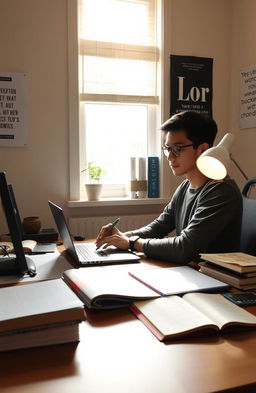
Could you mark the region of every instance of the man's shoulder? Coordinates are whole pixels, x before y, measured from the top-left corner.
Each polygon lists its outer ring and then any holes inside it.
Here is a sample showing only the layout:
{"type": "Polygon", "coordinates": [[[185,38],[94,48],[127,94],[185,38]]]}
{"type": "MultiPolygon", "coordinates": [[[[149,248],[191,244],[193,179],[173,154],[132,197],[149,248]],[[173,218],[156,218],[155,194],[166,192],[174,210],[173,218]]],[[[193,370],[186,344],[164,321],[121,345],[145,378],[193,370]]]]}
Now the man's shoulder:
{"type": "Polygon", "coordinates": [[[227,176],[225,179],[221,180],[209,180],[206,184],[203,191],[207,193],[210,192],[216,193],[228,196],[228,195],[238,199],[242,199],[241,192],[238,187],[235,181],[231,178],[227,176]]]}
{"type": "Polygon", "coordinates": [[[175,190],[170,201],[169,202],[167,206],[169,208],[176,204],[178,199],[180,202],[181,200],[184,196],[186,193],[186,191],[189,187],[189,181],[186,179],[181,182],[175,190]]]}
{"type": "Polygon", "coordinates": [[[189,181],[186,179],[182,181],[180,185],[179,183],[179,186],[176,188],[175,193],[178,193],[188,189],[190,185],[189,181]]]}

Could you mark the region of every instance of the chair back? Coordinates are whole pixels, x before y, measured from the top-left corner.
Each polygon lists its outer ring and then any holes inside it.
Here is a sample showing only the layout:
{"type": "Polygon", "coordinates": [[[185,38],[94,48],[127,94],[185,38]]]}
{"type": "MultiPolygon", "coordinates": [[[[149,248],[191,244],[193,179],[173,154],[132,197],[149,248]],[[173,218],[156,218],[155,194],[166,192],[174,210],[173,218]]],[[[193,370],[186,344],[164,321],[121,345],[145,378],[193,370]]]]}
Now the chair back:
{"type": "Polygon", "coordinates": [[[241,230],[240,251],[248,254],[256,256],[256,199],[249,198],[248,193],[252,185],[256,184],[256,178],[250,178],[245,184],[242,190],[243,206],[243,210],[241,230]]]}

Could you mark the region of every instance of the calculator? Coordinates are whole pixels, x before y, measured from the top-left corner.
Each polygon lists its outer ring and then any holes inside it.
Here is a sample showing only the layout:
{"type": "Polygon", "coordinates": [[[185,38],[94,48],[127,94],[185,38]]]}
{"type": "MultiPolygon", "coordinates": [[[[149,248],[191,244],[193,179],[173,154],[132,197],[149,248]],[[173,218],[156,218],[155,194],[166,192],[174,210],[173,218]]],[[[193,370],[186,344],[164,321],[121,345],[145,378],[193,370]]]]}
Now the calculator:
{"type": "Polygon", "coordinates": [[[241,293],[225,293],[224,296],[226,298],[237,305],[241,306],[250,305],[256,305],[256,293],[254,292],[245,292],[241,293]]]}

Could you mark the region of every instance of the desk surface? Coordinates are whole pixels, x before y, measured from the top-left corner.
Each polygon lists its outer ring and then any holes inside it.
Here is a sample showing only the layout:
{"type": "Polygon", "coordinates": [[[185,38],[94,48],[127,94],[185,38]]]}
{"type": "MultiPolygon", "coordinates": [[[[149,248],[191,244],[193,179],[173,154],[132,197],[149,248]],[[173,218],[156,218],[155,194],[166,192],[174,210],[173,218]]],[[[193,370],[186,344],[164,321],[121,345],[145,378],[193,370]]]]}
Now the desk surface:
{"type": "MultiPolygon", "coordinates": [[[[80,325],[81,341],[77,344],[70,344],[0,353],[0,391],[14,393],[67,393],[73,392],[81,393],[203,393],[220,391],[241,392],[256,392],[256,332],[230,334],[225,336],[207,337],[167,344],[159,342],[147,328],[127,309],[105,311],[87,311],[87,321],[80,325]]],[[[157,262],[148,261],[143,263],[160,266],[157,262]]],[[[122,265],[119,269],[129,269],[130,265],[122,265]]],[[[250,307],[249,310],[256,314],[256,307],[250,307]]],[[[117,268],[112,266],[103,267],[109,269],[117,268]]]]}

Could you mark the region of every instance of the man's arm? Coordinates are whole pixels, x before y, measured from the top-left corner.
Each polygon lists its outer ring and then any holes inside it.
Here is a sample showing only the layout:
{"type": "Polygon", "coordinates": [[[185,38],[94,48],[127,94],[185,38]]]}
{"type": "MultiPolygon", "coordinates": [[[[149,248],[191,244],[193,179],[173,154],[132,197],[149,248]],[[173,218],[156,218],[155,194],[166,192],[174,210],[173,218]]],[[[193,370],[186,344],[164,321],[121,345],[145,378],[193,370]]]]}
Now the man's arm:
{"type": "MultiPolygon", "coordinates": [[[[234,218],[236,215],[241,217],[242,209],[242,201],[241,196],[238,192],[234,192],[234,189],[226,184],[220,182],[208,188],[199,198],[197,206],[187,227],[183,229],[179,235],[174,237],[162,239],[148,239],[144,240],[143,249],[144,253],[151,258],[160,259],[177,263],[185,263],[193,259],[194,256],[203,251],[213,242],[217,239],[234,218]]],[[[136,242],[139,248],[139,242],[136,242]]]]}
{"type": "MultiPolygon", "coordinates": [[[[142,238],[162,238],[167,235],[175,228],[174,208],[174,204],[173,200],[168,204],[164,210],[157,219],[152,222],[146,226],[135,230],[129,231],[122,233],[116,228],[113,229],[112,234],[114,236],[110,236],[106,229],[107,229],[108,225],[103,226],[100,231],[96,239],[95,243],[97,248],[101,247],[104,244],[109,245],[113,245],[122,249],[129,249],[129,237],[134,235],[138,235],[142,238]]],[[[137,252],[138,251],[142,251],[143,246],[145,242],[141,239],[135,243],[138,248],[137,252]]]]}

